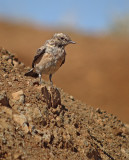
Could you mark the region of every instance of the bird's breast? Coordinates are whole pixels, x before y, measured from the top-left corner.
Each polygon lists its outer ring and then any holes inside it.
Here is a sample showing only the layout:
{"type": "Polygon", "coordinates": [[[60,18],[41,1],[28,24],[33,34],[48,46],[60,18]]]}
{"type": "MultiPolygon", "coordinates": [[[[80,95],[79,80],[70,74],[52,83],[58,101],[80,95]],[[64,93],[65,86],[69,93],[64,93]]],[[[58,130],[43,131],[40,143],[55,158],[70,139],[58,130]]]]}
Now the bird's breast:
{"type": "Polygon", "coordinates": [[[38,64],[36,64],[36,68],[37,72],[39,72],[45,74],[50,74],[50,73],[52,74],[57,71],[60,67],[62,63],[65,59],[65,54],[66,56],[65,50],[57,49],[59,48],[53,48],[51,47],[47,49],[45,54],[44,54],[42,58],[38,64]]]}

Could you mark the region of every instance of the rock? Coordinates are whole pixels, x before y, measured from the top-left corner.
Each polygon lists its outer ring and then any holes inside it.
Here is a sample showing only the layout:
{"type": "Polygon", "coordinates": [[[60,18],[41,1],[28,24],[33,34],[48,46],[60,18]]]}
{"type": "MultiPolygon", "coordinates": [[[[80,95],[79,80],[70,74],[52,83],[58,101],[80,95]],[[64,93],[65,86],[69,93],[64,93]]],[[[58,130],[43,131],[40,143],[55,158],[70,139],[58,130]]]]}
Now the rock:
{"type": "Polygon", "coordinates": [[[42,139],[42,137],[38,135],[34,135],[35,140],[37,143],[41,141],[42,139]]]}
{"type": "Polygon", "coordinates": [[[9,104],[9,100],[7,96],[5,91],[2,91],[0,94],[0,103],[4,106],[11,107],[9,104]]]}
{"type": "Polygon", "coordinates": [[[9,78],[8,74],[4,74],[3,77],[5,78],[9,78]]]}
{"type": "Polygon", "coordinates": [[[22,128],[23,129],[25,133],[29,133],[30,131],[28,124],[29,123],[24,122],[26,123],[23,123],[22,128]]]}
{"type": "Polygon", "coordinates": [[[29,107],[32,105],[30,103],[26,103],[26,106],[29,107]]]}
{"type": "Polygon", "coordinates": [[[14,60],[13,63],[14,67],[17,67],[18,65],[20,63],[14,60]]]}
{"type": "Polygon", "coordinates": [[[129,150],[122,147],[121,150],[121,152],[127,157],[125,158],[129,158],[129,150]]]}
{"type": "Polygon", "coordinates": [[[9,86],[11,87],[12,86],[12,82],[8,82],[9,86]]]}
{"type": "Polygon", "coordinates": [[[8,58],[8,63],[12,65],[15,65],[13,63],[13,59],[11,57],[9,60],[8,58]]]}
{"type": "Polygon", "coordinates": [[[7,143],[7,139],[3,138],[2,139],[2,145],[6,145],[7,143]]]}
{"type": "Polygon", "coordinates": [[[12,117],[12,109],[7,107],[3,107],[3,111],[8,114],[8,115],[12,117]]]}
{"type": "Polygon", "coordinates": [[[43,95],[43,100],[50,108],[51,106],[51,95],[47,89],[46,87],[47,86],[43,87],[42,86],[41,91],[43,95]]]}
{"type": "Polygon", "coordinates": [[[122,128],[122,130],[125,134],[129,135],[129,124],[125,124],[125,126],[126,127],[122,128]]]}
{"type": "Polygon", "coordinates": [[[60,93],[57,88],[51,87],[48,89],[45,87],[47,86],[41,88],[41,89],[43,96],[43,101],[46,102],[49,107],[57,108],[58,105],[61,105],[61,98],[60,93]]]}
{"type": "Polygon", "coordinates": [[[61,105],[61,98],[60,93],[57,88],[50,87],[50,91],[49,91],[51,95],[51,103],[53,108],[57,108],[58,105],[61,105]]]}
{"type": "Polygon", "coordinates": [[[38,118],[41,117],[42,117],[41,111],[37,108],[35,108],[34,111],[34,116],[38,118]]]}
{"type": "Polygon", "coordinates": [[[2,81],[1,83],[0,81],[0,85],[3,85],[2,81]]]}
{"type": "Polygon", "coordinates": [[[9,55],[4,55],[1,57],[5,60],[8,60],[10,58],[9,55]]]}
{"type": "MultiPolygon", "coordinates": [[[[53,160],[54,159],[94,159],[98,160],[103,159],[105,160],[110,159],[114,160],[121,159],[129,159],[129,124],[124,124],[114,116],[106,113],[105,111],[99,109],[95,109],[87,105],[83,104],[79,101],[74,100],[74,98],[68,94],[64,93],[62,89],[58,89],[54,87],[50,87],[48,83],[44,82],[42,85],[38,85],[39,79],[35,79],[31,77],[25,77],[23,73],[27,72],[26,69],[19,64],[16,68],[11,65],[11,59],[8,60],[2,59],[2,53],[0,53],[0,63],[1,67],[0,74],[1,78],[0,83],[0,99],[2,103],[6,102],[9,98],[9,103],[12,108],[4,106],[0,103],[0,159],[15,159],[19,160],[32,159],[40,159],[44,160],[49,159],[53,160]],[[2,76],[5,74],[6,79],[2,76]],[[31,81],[32,85],[29,85],[31,81]],[[23,103],[19,103],[20,100],[23,103]]],[[[13,60],[18,61],[13,58],[13,60]]]]}
{"type": "Polygon", "coordinates": [[[51,138],[51,134],[49,130],[45,130],[44,132],[43,130],[43,140],[49,143],[51,138]]]}
{"type": "Polygon", "coordinates": [[[43,134],[42,139],[42,146],[46,148],[48,148],[49,145],[52,144],[54,137],[54,135],[50,132],[52,131],[46,130],[45,130],[41,133],[43,134]]]}
{"type": "Polygon", "coordinates": [[[38,118],[42,117],[42,115],[39,109],[38,108],[34,108],[34,109],[35,110],[31,111],[33,116],[33,118],[38,118]]]}
{"type": "Polygon", "coordinates": [[[21,103],[25,103],[25,96],[23,92],[23,90],[22,90],[12,93],[13,100],[18,101],[21,103]]]}
{"type": "Polygon", "coordinates": [[[13,154],[13,158],[14,160],[17,159],[22,159],[22,154],[18,152],[19,153],[15,153],[13,154]]]}
{"type": "Polygon", "coordinates": [[[21,67],[25,67],[25,65],[22,61],[19,66],[21,67]]]}
{"type": "Polygon", "coordinates": [[[13,114],[13,120],[21,126],[23,126],[23,124],[27,123],[27,120],[25,116],[21,114],[20,115],[18,114],[13,114]]]}
{"type": "Polygon", "coordinates": [[[74,97],[72,96],[69,97],[69,98],[74,101],[74,97]]]}
{"type": "Polygon", "coordinates": [[[102,114],[102,112],[99,107],[98,109],[97,107],[96,111],[97,113],[102,114]]]}

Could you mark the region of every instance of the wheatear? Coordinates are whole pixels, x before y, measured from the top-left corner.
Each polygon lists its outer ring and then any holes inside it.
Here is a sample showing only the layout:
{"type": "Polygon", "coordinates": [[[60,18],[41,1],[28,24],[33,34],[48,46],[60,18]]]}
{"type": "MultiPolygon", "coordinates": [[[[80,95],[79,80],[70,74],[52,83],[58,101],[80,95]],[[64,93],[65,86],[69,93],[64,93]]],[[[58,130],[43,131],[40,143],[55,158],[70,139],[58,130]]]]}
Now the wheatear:
{"type": "Polygon", "coordinates": [[[52,39],[46,41],[44,45],[38,49],[36,54],[32,62],[32,69],[24,75],[27,76],[32,76],[34,72],[34,74],[38,74],[38,75],[40,79],[40,83],[41,85],[41,80],[42,74],[46,74],[49,75],[49,78],[51,85],[53,84],[52,79],[52,74],[56,72],[62,65],[65,61],[66,52],[65,51],[65,46],[72,43],[73,44],[75,44],[76,43],[72,41],[69,36],[62,33],[55,33],[52,39]]]}

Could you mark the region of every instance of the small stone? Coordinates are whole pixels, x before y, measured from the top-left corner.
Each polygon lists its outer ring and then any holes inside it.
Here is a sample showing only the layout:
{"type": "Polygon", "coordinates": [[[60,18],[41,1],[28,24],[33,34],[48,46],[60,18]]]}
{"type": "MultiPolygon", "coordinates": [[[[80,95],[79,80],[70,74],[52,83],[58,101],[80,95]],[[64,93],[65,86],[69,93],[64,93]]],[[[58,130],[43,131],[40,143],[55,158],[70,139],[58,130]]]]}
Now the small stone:
{"type": "Polygon", "coordinates": [[[97,113],[102,114],[102,112],[99,107],[98,109],[97,107],[96,111],[97,113]]]}
{"type": "Polygon", "coordinates": [[[9,86],[12,86],[12,82],[8,82],[9,86]]]}
{"type": "Polygon", "coordinates": [[[8,63],[11,64],[12,64],[12,59],[8,59],[8,63]]]}
{"type": "Polygon", "coordinates": [[[61,119],[58,115],[56,118],[56,121],[61,121],[61,119]]]}
{"type": "Polygon", "coordinates": [[[30,70],[31,68],[32,67],[28,66],[24,68],[27,70],[30,70]]]}
{"type": "Polygon", "coordinates": [[[42,110],[43,114],[44,115],[48,116],[49,111],[48,110],[48,106],[44,106],[42,110]]]}
{"type": "Polygon", "coordinates": [[[19,66],[22,67],[26,66],[25,65],[25,64],[21,62],[19,66]]]}
{"type": "Polygon", "coordinates": [[[126,127],[122,128],[122,130],[125,134],[129,135],[129,124],[125,124],[125,126],[126,127]]]}
{"type": "Polygon", "coordinates": [[[9,115],[10,116],[12,116],[12,109],[7,107],[3,107],[3,111],[9,115]]]}
{"type": "Polygon", "coordinates": [[[9,55],[4,55],[1,57],[5,60],[8,60],[9,59],[9,55]]]}
{"type": "Polygon", "coordinates": [[[51,138],[51,134],[49,130],[45,130],[43,133],[43,139],[44,141],[49,143],[51,138]]]}
{"type": "Polygon", "coordinates": [[[18,114],[13,114],[13,120],[21,126],[25,123],[27,122],[27,120],[25,116],[21,114],[20,115],[18,114]]]}
{"type": "Polygon", "coordinates": [[[14,153],[13,155],[13,159],[22,159],[22,154],[18,152],[19,153],[14,153]]]}
{"type": "Polygon", "coordinates": [[[23,90],[22,90],[12,93],[13,100],[18,101],[21,103],[25,103],[25,95],[23,94],[23,90]]]}
{"type": "Polygon", "coordinates": [[[36,130],[34,125],[30,124],[29,127],[30,132],[34,134],[37,134],[38,133],[37,130],[36,130]]]}
{"type": "Polygon", "coordinates": [[[32,105],[30,103],[26,103],[26,106],[29,107],[32,105]]]}
{"type": "Polygon", "coordinates": [[[39,109],[38,108],[34,108],[33,115],[34,118],[38,118],[42,117],[42,115],[39,109]]]}
{"type": "Polygon", "coordinates": [[[17,67],[18,65],[20,63],[14,60],[13,63],[14,67],[17,67]]]}
{"type": "Polygon", "coordinates": [[[72,96],[69,97],[69,98],[74,101],[74,97],[72,96]]]}
{"type": "Polygon", "coordinates": [[[4,137],[2,140],[2,144],[5,145],[7,144],[7,141],[4,137]]]}
{"type": "Polygon", "coordinates": [[[126,157],[127,159],[129,156],[129,150],[122,147],[121,150],[121,151],[126,157]]]}
{"type": "Polygon", "coordinates": [[[19,101],[21,103],[25,103],[25,96],[23,95],[21,95],[19,101]]]}
{"type": "Polygon", "coordinates": [[[29,133],[30,131],[28,125],[29,124],[25,122],[24,124],[23,122],[22,129],[23,129],[25,133],[29,133]]]}
{"type": "Polygon", "coordinates": [[[38,142],[36,143],[41,142],[42,138],[40,135],[34,135],[35,141],[38,142]]]}
{"type": "Polygon", "coordinates": [[[14,76],[12,79],[14,81],[18,81],[18,78],[14,76]]]}
{"type": "Polygon", "coordinates": [[[89,144],[85,139],[84,144],[87,148],[89,144]]]}
{"type": "Polygon", "coordinates": [[[8,74],[4,74],[3,77],[5,78],[9,78],[8,74]]]}
{"type": "Polygon", "coordinates": [[[0,94],[0,103],[4,106],[10,107],[9,102],[9,100],[7,96],[5,91],[2,91],[0,94]]]}

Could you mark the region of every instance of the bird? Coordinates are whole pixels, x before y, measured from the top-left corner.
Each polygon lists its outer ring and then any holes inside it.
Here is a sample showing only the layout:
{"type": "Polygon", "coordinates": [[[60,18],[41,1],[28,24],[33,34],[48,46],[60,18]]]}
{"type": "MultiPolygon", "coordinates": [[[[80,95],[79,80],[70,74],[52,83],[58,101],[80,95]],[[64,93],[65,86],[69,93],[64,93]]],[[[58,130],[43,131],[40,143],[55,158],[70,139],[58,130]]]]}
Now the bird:
{"type": "Polygon", "coordinates": [[[32,67],[26,74],[25,72],[25,76],[39,77],[39,84],[42,84],[42,74],[46,74],[49,75],[50,84],[53,85],[52,76],[65,62],[66,54],[65,47],[69,44],[75,44],[75,42],[71,40],[71,38],[67,35],[63,33],[55,33],[52,38],[46,41],[43,46],[40,47],[37,51],[33,59],[32,63],[32,67]]]}

